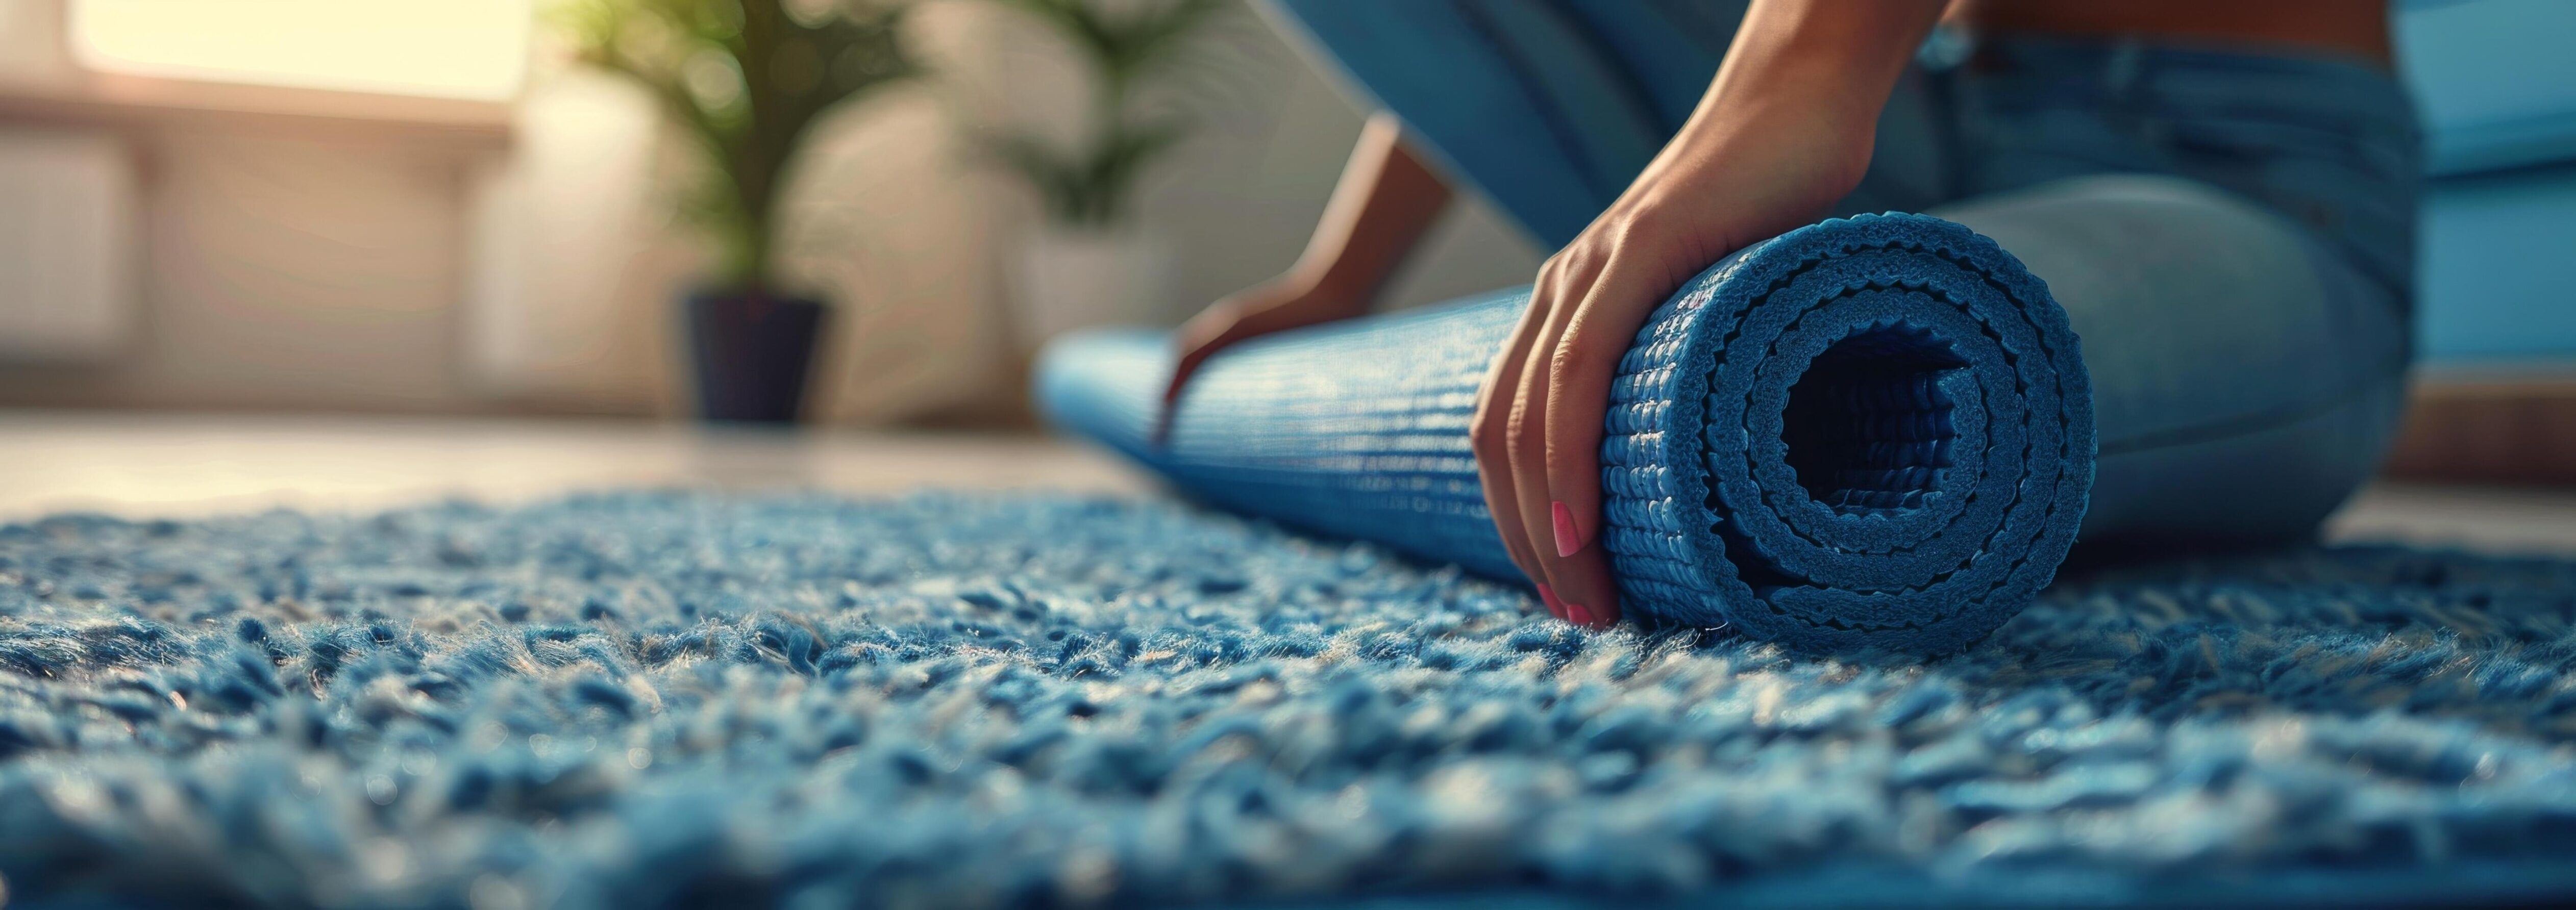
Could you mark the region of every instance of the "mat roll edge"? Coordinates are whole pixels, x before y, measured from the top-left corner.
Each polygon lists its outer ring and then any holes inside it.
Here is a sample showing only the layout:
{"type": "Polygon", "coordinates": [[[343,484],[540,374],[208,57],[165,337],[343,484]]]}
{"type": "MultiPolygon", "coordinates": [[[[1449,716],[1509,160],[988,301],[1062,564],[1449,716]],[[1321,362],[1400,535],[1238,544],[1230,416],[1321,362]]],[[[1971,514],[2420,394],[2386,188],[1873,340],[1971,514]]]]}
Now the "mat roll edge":
{"type": "Polygon", "coordinates": [[[1881,215],[1824,221],[1749,248],[1704,271],[1652,315],[1620,365],[1604,447],[1605,533],[1628,609],[1679,623],[1736,627],[1759,638],[1815,648],[1883,646],[1912,651],[1950,651],[1979,639],[2019,611],[2048,583],[2071,545],[2091,487],[2095,442],[2091,394],[2077,338],[2043,284],[1994,242],[1954,223],[1919,215],[1881,215]],[[1795,457],[1802,428],[1808,437],[1861,450],[1846,464],[1795,457]],[[1838,500],[1802,474],[1838,470],[1850,484],[1838,500]]]}
{"type": "MultiPolygon", "coordinates": [[[[1651,315],[1620,363],[1605,424],[1603,544],[1611,555],[1629,617],[1729,629],[1804,649],[1954,650],[1982,637],[2025,606],[2054,575],[2082,517],[2094,467],[2094,414],[2078,341],[2043,284],[1989,239],[1935,217],[1890,214],[1823,221],[1742,250],[1699,274],[1651,315]]],[[[1260,338],[1212,357],[1179,401],[1168,445],[1149,440],[1170,353],[1161,332],[1112,331],[1069,337],[1050,347],[1036,373],[1040,405],[1056,425],[1110,445],[1213,503],[1518,580],[1483,507],[1465,429],[1486,364],[1527,302],[1525,289],[1442,308],[1394,314],[1260,338]]]]}

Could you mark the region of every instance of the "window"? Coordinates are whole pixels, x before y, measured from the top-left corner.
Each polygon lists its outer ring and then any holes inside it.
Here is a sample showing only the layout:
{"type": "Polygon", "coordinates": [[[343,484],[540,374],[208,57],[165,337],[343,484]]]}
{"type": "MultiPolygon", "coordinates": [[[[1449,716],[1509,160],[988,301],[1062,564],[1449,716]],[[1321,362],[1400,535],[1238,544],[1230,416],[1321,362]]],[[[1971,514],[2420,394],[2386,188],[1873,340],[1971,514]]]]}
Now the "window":
{"type": "Polygon", "coordinates": [[[501,101],[515,95],[523,78],[533,17],[530,0],[68,0],[70,45],[81,63],[96,70],[186,79],[501,101]]]}

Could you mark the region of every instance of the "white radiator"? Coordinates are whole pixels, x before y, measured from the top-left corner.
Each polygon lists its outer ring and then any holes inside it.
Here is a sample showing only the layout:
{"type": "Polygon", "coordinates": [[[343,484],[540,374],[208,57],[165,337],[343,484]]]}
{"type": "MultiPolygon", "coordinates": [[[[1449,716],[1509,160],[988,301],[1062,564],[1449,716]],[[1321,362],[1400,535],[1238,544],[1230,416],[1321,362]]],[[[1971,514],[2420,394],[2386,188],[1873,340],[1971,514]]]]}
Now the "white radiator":
{"type": "Polygon", "coordinates": [[[133,160],[122,141],[111,134],[0,126],[0,361],[82,361],[114,356],[126,346],[135,322],[138,265],[138,207],[133,160]]]}

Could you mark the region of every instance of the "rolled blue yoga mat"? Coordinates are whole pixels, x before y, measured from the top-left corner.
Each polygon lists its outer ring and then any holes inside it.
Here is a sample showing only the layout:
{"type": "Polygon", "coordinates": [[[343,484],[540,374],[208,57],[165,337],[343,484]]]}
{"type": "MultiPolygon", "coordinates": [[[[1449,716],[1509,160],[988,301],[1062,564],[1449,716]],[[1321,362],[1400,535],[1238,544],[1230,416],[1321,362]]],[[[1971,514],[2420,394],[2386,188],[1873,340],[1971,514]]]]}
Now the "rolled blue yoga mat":
{"type": "MultiPolygon", "coordinates": [[[[2044,285],[1992,241],[1940,218],[1894,214],[1825,221],[1742,250],[1695,277],[1650,317],[1618,367],[1603,447],[1604,529],[1602,533],[1630,618],[1725,628],[1803,649],[1956,650],[1984,636],[2024,607],[2055,574],[2085,510],[2096,458],[2092,399],[2076,336],[2044,285]]],[[[1390,314],[1264,337],[1212,356],[1180,398],[1167,445],[1150,439],[1172,359],[1166,332],[1116,329],[1067,337],[1046,351],[1036,378],[1041,406],[1057,426],[1116,448],[1206,501],[1315,531],[1383,543],[1417,556],[1519,581],[1484,505],[1466,433],[1481,379],[1528,300],[1525,288],[1430,310],[1390,314]]]]}

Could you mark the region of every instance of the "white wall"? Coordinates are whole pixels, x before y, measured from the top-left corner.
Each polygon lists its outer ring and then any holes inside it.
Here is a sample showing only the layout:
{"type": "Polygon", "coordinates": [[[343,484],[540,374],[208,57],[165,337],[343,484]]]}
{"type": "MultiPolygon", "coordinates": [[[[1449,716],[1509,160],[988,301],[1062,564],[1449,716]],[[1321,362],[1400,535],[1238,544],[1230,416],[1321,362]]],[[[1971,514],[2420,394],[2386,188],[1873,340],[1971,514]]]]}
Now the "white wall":
{"type": "MultiPolygon", "coordinates": [[[[820,134],[794,177],[785,248],[790,270],[823,290],[836,306],[836,327],[817,387],[819,414],[847,422],[873,422],[983,407],[1019,395],[1023,375],[1009,334],[1009,275],[1017,247],[1038,225],[1038,211],[1026,187],[975,160],[959,141],[965,130],[1012,122],[1068,136],[1081,125],[1064,113],[1082,110],[1081,70],[1049,35],[1011,12],[978,3],[941,3],[924,8],[914,37],[939,74],[934,80],[861,103],[820,134]]],[[[479,297],[478,359],[492,388],[524,398],[596,396],[621,384],[656,383],[662,408],[673,408],[668,364],[643,378],[597,342],[622,320],[658,326],[654,288],[681,284],[695,263],[648,193],[609,191],[598,184],[672,176],[675,151],[665,136],[658,169],[642,163],[629,144],[649,132],[650,107],[586,74],[542,76],[522,108],[518,154],[510,173],[530,227],[486,227],[484,245],[505,270],[520,270],[518,291],[501,281],[479,297]]],[[[1248,12],[1220,35],[1228,54],[1207,126],[1146,182],[1140,222],[1175,250],[1165,320],[1176,321],[1216,298],[1274,275],[1296,259],[1328,196],[1364,115],[1248,12]]],[[[1539,255],[1478,199],[1458,204],[1387,294],[1390,305],[1413,305],[1528,281],[1539,255]]]]}
{"type": "Polygon", "coordinates": [[[0,85],[57,84],[67,79],[70,65],[64,42],[59,37],[63,33],[65,17],[59,0],[0,0],[0,85]]]}
{"type": "Polygon", "coordinates": [[[0,358],[75,362],[100,360],[122,354],[133,333],[140,259],[133,155],[118,137],[82,131],[0,125],[0,358]]]}
{"type": "Polygon", "coordinates": [[[464,163],[452,152],[420,150],[399,142],[264,135],[257,130],[174,126],[130,135],[140,173],[140,272],[130,334],[107,359],[54,364],[41,357],[0,366],[0,403],[62,406],[451,411],[475,409],[457,366],[464,163]]]}
{"type": "MultiPolygon", "coordinates": [[[[1146,182],[1141,217],[1145,226],[1177,247],[1172,310],[1184,316],[1216,298],[1274,275],[1294,262],[1324,206],[1367,114],[1248,9],[1220,26],[1216,41],[1228,51],[1215,85],[1204,93],[1219,100],[1205,112],[1206,127],[1146,182]]],[[[1385,303],[1400,308],[1530,281],[1541,255],[1481,199],[1466,196],[1450,211],[1388,290],[1385,303]]],[[[1072,70],[1049,41],[1022,28],[998,28],[1011,42],[999,54],[1031,85],[1046,86],[1072,70]]],[[[1035,217],[1024,205],[1015,217],[1035,217]]],[[[1022,104],[1025,110],[1057,99],[1022,104]]]]}
{"type": "MultiPolygon", "coordinates": [[[[693,237],[667,215],[667,188],[690,164],[641,99],[596,75],[538,67],[506,156],[344,132],[284,131],[202,117],[138,135],[144,232],[141,303],[131,357],[78,369],[0,363],[0,404],[435,411],[681,413],[671,316],[674,298],[704,262],[693,237]]],[[[816,414],[843,422],[876,422],[987,408],[1018,396],[1024,377],[1004,333],[1006,264],[1035,214],[1024,192],[958,149],[955,111],[1028,107],[1043,91],[1013,77],[1056,49],[982,3],[942,2],[923,10],[919,39],[943,77],[862,103],[826,129],[796,175],[783,253],[791,268],[840,305],[816,390],[816,414]]],[[[1170,317],[1280,271],[1298,254],[1357,134],[1363,115],[1248,14],[1228,40],[1241,51],[1224,109],[1147,184],[1141,221],[1176,247],[1170,317]]],[[[1478,202],[1456,208],[1389,295],[1397,303],[1417,303],[1529,280],[1538,254],[1478,202]]],[[[55,0],[0,0],[0,89],[65,81],[55,0]]]]}
{"type": "MultiPolygon", "coordinates": [[[[117,140],[130,150],[140,231],[133,263],[134,313],[111,356],[58,364],[41,352],[0,362],[0,404],[59,406],[453,411],[478,409],[457,370],[463,179],[471,155],[463,145],[415,141],[419,136],[208,114],[126,116],[106,106],[22,127],[117,140]]],[[[64,50],[62,9],[56,0],[0,0],[0,92],[58,98],[86,83],[64,50]]]]}

